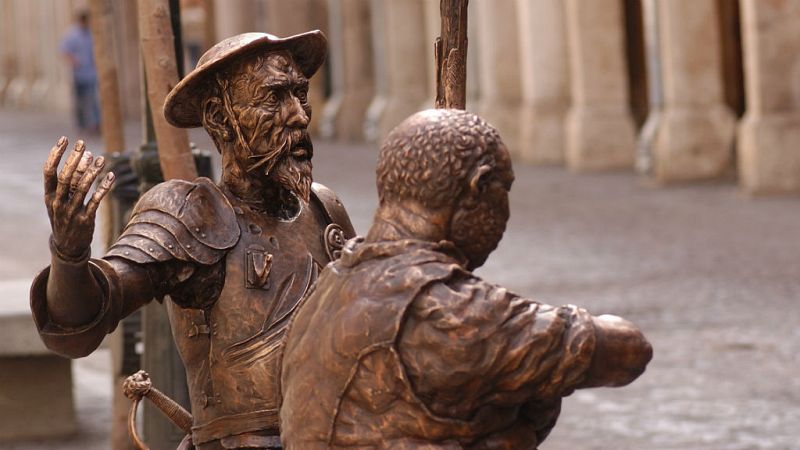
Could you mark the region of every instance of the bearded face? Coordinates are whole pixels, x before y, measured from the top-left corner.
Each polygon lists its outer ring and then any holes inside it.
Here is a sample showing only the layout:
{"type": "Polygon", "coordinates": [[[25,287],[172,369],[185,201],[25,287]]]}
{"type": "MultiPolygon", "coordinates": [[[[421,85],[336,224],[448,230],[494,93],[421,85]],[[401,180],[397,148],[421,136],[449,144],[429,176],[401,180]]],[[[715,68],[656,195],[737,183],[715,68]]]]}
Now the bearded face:
{"type": "Polygon", "coordinates": [[[313,147],[307,129],[311,114],[307,96],[308,82],[288,54],[280,52],[249,59],[234,69],[229,86],[221,85],[229,96],[229,110],[227,115],[234,118],[235,123],[230,123],[235,139],[234,158],[243,176],[254,179],[271,198],[272,202],[292,201],[292,197],[308,202],[310,194],[313,147]]]}

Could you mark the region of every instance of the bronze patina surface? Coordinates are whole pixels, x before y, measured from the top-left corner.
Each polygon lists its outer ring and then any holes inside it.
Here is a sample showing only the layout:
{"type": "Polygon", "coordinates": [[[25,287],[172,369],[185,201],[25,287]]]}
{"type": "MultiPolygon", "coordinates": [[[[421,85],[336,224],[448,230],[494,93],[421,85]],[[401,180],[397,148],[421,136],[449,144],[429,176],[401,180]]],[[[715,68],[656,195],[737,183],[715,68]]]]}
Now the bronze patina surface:
{"type": "Polygon", "coordinates": [[[281,379],[283,403],[280,411],[283,443],[286,449],[536,449],[556,423],[562,398],[579,388],[626,385],[642,374],[653,350],[638,328],[624,319],[610,315],[594,316],[574,305],[555,307],[519,296],[470,273],[483,263],[502,237],[509,216],[508,192],[514,179],[509,155],[497,132],[479,117],[462,111],[441,109],[417,113],[398,126],[383,144],[377,167],[380,206],[367,236],[349,241],[338,260],[324,269],[312,291],[304,298],[286,334],[281,379]]]}
{"type": "Polygon", "coordinates": [[[326,57],[326,39],[319,30],[287,38],[252,32],[226,39],[208,51],[195,68],[169,95],[164,108],[166,117],[174,126],[204,126],[222,155],[222,179],[218,186],[203,177],[191,182],[175,180],[159,184],[141,197],[124,232],[101,260],[88,257],[97,206],[112,185],[115,175],[109,174],[84,206],[85,200],[105,161],[93,157],[79,140],[59,174],[56,169],[68,145],[63,137],[51,152],[45,167],[45,201],[52,226],[52,264],[33,281],[30,304],[43,341],[54,351],[73,358],[90,354],[126,315],[154,299],[170,298],[166,303],[177,346],[186,367],[193,420],[192,433],[193,444],[202,449],[278,447],[279,345],[296,304],[316,279],[321,268],[340,253],[345,240],[355,235],[346,212],[332,190],[311,182],[313,146],[306,130],[312,113],[307,99],[308,81],[326,57]]]}

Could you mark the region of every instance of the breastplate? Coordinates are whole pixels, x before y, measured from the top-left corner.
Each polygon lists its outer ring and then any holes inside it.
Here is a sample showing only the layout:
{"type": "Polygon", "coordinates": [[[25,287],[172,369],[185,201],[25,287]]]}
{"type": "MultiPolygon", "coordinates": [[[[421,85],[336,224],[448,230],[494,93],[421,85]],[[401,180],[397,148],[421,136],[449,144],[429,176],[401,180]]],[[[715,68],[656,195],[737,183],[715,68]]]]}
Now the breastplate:
{"type": "Polygon", "coordinates": [[[299,301],[316,279],[321,268],[329,261],[324,232],[327,224],[323,214],[316,206],[305,205],[294,220],[279,220],[233,203],[242,236],[225,259],[225,281],[220,296],[209,310],[170,308],[170,317],[176,342],[186,367],[194,422],[193,437],[195,445],[233,435],[251,432],[278,434],[280,344],[289,320],[299,301]]]}

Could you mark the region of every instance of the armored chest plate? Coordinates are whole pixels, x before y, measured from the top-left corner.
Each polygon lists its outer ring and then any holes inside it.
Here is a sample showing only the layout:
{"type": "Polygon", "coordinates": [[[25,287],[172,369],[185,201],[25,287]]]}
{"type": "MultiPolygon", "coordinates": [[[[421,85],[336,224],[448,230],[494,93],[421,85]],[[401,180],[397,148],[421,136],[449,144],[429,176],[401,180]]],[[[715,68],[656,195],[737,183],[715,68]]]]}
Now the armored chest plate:
{"type": "Polygon", "coordinates": [[[326,231],[328,224],[323,211],[314,203],[304,206],[294,219],[284,221],[262,214],[232,200],[241,232],[239,241],[227,254],[225,260],[225,281],[220,295],[208,311],[172,309],[171,314],[183,316],[172,324],[183,323],[187,329],[175,335],[187,366],[196,437],[217,435],[216,428],[243,426],[241,432],[263,429],[277,430],[279,389],[278,378],[280,362],[279,347],[289,321],[300,300],[315,281],[322,267],[329,262],[331,252],[326,231]]]}

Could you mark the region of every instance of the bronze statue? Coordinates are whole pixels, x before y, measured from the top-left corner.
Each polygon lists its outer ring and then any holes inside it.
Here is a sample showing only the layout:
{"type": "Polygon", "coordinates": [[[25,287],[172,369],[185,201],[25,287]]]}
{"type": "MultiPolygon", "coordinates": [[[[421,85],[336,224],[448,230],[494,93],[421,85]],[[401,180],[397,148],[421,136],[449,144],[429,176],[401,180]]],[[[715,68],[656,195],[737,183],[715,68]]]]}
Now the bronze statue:
{"type": "Polygon", "coordinates": [[[439,109],[416,113],[392,131],[382,146],[377,171],[380,204],[368,236],[348,241],[339,259],[327,267],[299,307],[286,334],[281,379],[283,401],[280,413],[283,445],[292,450],[337,448],[406,449],[535,449],[545,439],[559,415],[561,399],[578,388],[625,385],[641,375],[652,355],[651,347],[637,327],[618,316],[593,316],[577,306],[554,307],[518,296],[469,272],[482,264],[501,239],[509,215],[508,192],[514,179],[508,152],[495,129],[475,115],[463,111],[439,109]]]}
{"type": "Polygon", "coordinates": [[[72,358],[90,354],[123,317],[153,299],[171,298],[166,302],[176,343],[186,368],[193,419],[192,440],[198,449],[279,448],[279,344],[299,300],[316,279],[321,268],[338,256],[345,240],[355,234],[343,206],[332,191],[311,181],[313,147],[306,130],[312,113],[307,100],[308,81],[325,59],[326,39],[319,30],[281,39],[264,33],[246,33],[219,42],[201,58],[196,68],[175,87],[165,102],[164,113],[169,122],[178,127],[204,126],[222,155],[222,178],[219,186],[202,177],[192,182],[175,180],[159,184],[142,196],[121,236],[102,259],[89,259],[96,208],[115,180],[110,172],[84,207],[83,202],[104,164],[103,158],[93,158],[80,140],[57,176],[57,166],[68,145],[64,137],[54,147],[45,166],[45,201],[52,226],[52,264],[32,282],[31,306],[40,335],[50,349],[72,358]]]}

